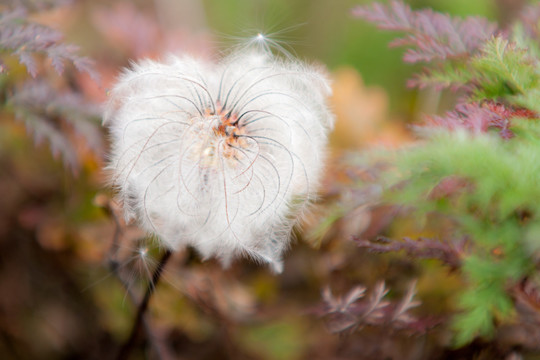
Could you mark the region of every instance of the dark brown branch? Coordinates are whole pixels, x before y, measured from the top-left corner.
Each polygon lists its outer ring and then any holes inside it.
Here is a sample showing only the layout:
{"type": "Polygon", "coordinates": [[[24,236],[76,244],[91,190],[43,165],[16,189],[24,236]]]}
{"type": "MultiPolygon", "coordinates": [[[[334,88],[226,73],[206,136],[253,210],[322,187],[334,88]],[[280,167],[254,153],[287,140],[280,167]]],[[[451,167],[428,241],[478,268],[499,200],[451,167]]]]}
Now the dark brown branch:
{"type": "MultiPolygon", "coordinates": [[[[137,304],[137,297],[129,284],[122,275],[119,259],[120,239],[123,234],[123,227],[119,217],[112,204],[111,200],[103,195],[95,198],[95,201],[97,205],[102,207],[113,220],[115,227],[113,237],[109,251],[110,256],[108,261],[111,272],[121,283],[133,304],[137,304]]],[[[148,340],[158,359],[165,359],[170,358],[167,350],[162,342],[156,338],[153,330],[145,317],[142,317],[142,326],[148,340]]]]}
{"type": "Polygon", "coordinates": [[[126,360],[134,346],[135,346],[141,337],[142,327],[144,316],[148,308],[149,302],[154,291],[159,281],[164,268],[173,253],[168,249],[163,256],[154,272],[150,283],[149,283],[143,299],[138,307],[136,317],[129,337],[122,347],[117,357],[118,360],[126,360]]]}

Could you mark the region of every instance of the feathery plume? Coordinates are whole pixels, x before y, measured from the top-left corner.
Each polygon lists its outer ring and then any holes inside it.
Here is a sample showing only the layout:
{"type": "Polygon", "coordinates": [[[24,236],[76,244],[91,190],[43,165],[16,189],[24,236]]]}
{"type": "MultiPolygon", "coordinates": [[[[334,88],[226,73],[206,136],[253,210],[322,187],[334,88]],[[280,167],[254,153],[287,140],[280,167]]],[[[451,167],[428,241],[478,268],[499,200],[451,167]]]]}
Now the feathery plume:
{"type": "Polygon", "coordinates": [[[291,231],[305,207],[315,196],[324,160],[324,150],[334,119],[325,101],[331,90],[327,79],[321,70],[289,58],[281,59],[266,51],[244,49],[226,57],[218,64],[192,58],[171,56],[163,63],[147,60],[141,61],[125,71],[110,94],[103,123],[110,128],[112,143],[109,168],[127,219],[135,219],[147,231],[156,235],[165,246],[174,251],[190,244],[206,258],[218,257],[226,267],[239,254],[270,264],[275,272],[282,272],[282,254],[288,245],[291,231]]]}

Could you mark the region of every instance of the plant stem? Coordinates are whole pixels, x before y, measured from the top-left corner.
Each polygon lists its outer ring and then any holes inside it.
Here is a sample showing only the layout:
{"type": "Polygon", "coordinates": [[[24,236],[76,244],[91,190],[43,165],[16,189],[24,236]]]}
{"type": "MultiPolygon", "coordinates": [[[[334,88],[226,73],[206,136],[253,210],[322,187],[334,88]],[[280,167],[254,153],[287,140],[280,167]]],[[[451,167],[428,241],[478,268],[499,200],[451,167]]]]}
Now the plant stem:
{"type": "Polygon", "coordinates": [[[150,283],[149,283],[144,296],[138,307],[136,316],[131,333],[128,339],[121,348],[117,357],[117,360],[126,360],[134,346],[136,345],[141,335],[142,329],[142,324],[145,312],[147,311],[150,299],[159,281],[164,268],[172,254],[171,250],[167,250],[163,256],[154,272],[150,283]]]}

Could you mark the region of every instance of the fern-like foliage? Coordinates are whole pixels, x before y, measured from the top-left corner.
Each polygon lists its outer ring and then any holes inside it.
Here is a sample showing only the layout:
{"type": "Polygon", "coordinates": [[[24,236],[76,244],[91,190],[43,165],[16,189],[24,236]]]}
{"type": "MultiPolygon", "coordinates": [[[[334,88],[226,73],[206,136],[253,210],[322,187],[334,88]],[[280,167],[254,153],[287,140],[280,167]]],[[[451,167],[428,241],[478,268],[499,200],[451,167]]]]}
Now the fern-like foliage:
{"type": "Polygon", "coordinates": [[[526,9],[511,35],[497,29],[497,25],[479,17],[470,17],[462,19],[438,13],[428,9],[415,11],[400,1],[393,1],[388,5],[375,4],[371,6],[361,6],[353,9],[353,14],[376,24],[382,29],[404,32],[405,36],[392,42],[391,44],[408,47],[404,56],[405,62],[432,62],[429,67],[408,82],[410,87],[462,88],[477,99],[490,99],[506,95],[526,94],[537,85],[539,78],[536,68],[536,59],[530,53],[538,55],[538,20],[540,16],[540,6],[531,6],[526,9]]]}
{"type": "Polygon", "coordinates": [[[431,319],[421,319],[412,314],[410,311],[421,304],[415,299],[416,290],[414,281],[409,287],[407,291],[399,301],[391,301],[386,298],[389,291],[383,281],[376,283],[370,294],[366,296],[366,288],[360,285],[353,288],[345,295],[341,297],[333,294],[328,286],[321,292],[324,303],[323,307],[317,312],[326,318],[329,330],[334,333],[344,333],[351,332],[366,326],[383,326],[398,330],[406,330],[421,334],[437,323],[431,319]]]}
{"type": "MultiPolygon", "coordinates": [[[[436,258],[459,272],[467,286],[460,295],[458,303],[460,310],[453,323],[456,344],[465,345],[477,336],[489,337],[495,333],[498,325],[511,322],[519,324],[528,321],[519,299],[526,298],[521,284],[537,274],[540,245],[540,188],[538,183],[540,144],[540,4],[528,7],[510,30],[503,32],[487,21],[477,18],[457,19],[428,10],[413,11],[401,2],[395,1],[388,5],[374,5],[355,9],[355,14],[377,24],[381,28],[404,32],[406,36],[393,43],[410,47],[404,57],[407,62],[430,62],[425,70],[410,81],[411,86],[461,89],[462,95],[454,110],[442,115],[427,116],[424,123],[416,127],[426,140],[416,147],[384,158],[398,171],[387,175],[388,182],[392,183],[385,195],[390,202],[412,210],[429,224],[429,218],[443,218],[446,225],[438,228],[440,233],[430,239],[412,240],[406,237],[401,241],[386,239],[376,242],[357,239],[360,246],[376,252],[403,251],[415,258],[436,258]]],[[[540,322],[533,325],[540,329],[540,322]]]]}
{"type": "Polygon", "coordinates": [[[93,152],[99,154],[103,151],[103,143],[101,133],[96,125],[100,115],[99,107],[89,103],[79,94],[72,92],[59,92],[44,81],[31,80],[19,87],[7,104],[17,118],[25,123],[28,131],[32,135],[37,145],[47,140],[54,156],[61,155],[65,165],[74,170],[80,166],[77,158],[79,139],[83,139],[93,152]]]}
{"type": "Polygon", "coordinates": [[[71,44],[66,44],[62,42],[63,37],[61,33],[49,27],[32,22],[27,20],[27,9],[20,7],[13,9],[0,12],[0,55],[3,53],[16,56],[21,64],[24,64],[32,77],[36,77],[38,70],[38,66],[36,56],[41,55],[46,56],[57,73],[62,74],[64,70],[66,62],[71,63],[77,70],[87,72],[95,76],[92,66],[92,62],[89,58],[78,56],[79,47],[71,44]]]}
{"type": "Polygon", "coordinates": [[[403,187],[394,194],[394,200],[401,204],[410,205],[414,202],[415,208],[422,213],[436,212],[454,220],[457,225],[454,229],[454,238],[470,238],[466,251],[462,253],[462,270],[469,287],[461,296],[460,304],[464,312],[456,319],[457,339],[459,344],[465,343],[477,334],[488,335],[494,331],[494,320],[508,318],[512,310],[512,301],[507,289],[532,273],[535,269],[536,253],[540,246],[537,236],[540,225],[540,191],[536,179],[540,171],[540,166],[535,156],[529,156],[540,151],[540,123],[524,120],[516,125],[516,133],[521,137],[519,141],[507,141],[491,134],[473,135],[463,131],[457,133],[437,132],[426,145],[404,153],[399,162],[403,172],[415,169],[403,187]],[[447,197],[436,199],[427,196],[431,189],[449,177],[465,178],[472,185],[455,193],[450,202],[447,197]]]}
{"type": "Polygon", "coordinates": [[[408,82],[409,86],[418,88],[433,87],[438,89],[447,88],[464,90],[471,100],[498,99],[503,97],[524,96],[535,90],[538,86],[540,79],[535,51],[538,50],[538,44],[528,43],[522,39],[510,40],[502,36],[496,36],[486,41],[480,48],[479,52],[474,56],[455,61],[435,65],[431,68],[426,69],[408,82]]]}
{"type": "Polygon", "coordinates": [[[499,98],[523,94],[539,85],[540,75],[536,72],[537,60],[530,56],[526,48],[520,48],[514,43],[501,37],[495,37],[489,41],[483,46],[481,55],[472,59],[471,66],[473,71],[477,72],[477,79],[478,85],[474,96],[480,98],[499,98]]]}
{"type": "Polygon", "coordinates": [[[450,58],[464,57],[477,51],[482,44],[494,34],[497,28],[495,24],[479,17],[470,17],[463,19],[452,17],[448,15],[435,12],[429,9],[418,11],[414,11],[407,5],[400,1],[393,1],[388,5],[376,3],[370,6],[357,6],[352,11],[353,15],[376,24],[381,29],[403,32],[405,36],[392,42],[391,46],[404,46],[408,47],[403,60],[410,63],[423,62],[430,62],[436,60],[446,60],[450,58]]]}
{"type": "Polygon", "coordinates": [[[484,133],[490,130],[494,129],[498,130],[500,138],[509,139],[514,137],[514,133],[511,129],[513,125],[513,119],[528,118],[536,118],[536,113],[525,108],[511,106],[489,100],[486,100],[481,103],[468,103],[458,104],[454,110],[448,112],[442,116],[433,115],[425,117],[425,124],[418,128],[445,128],[451,131],[460,130],[466,130],[472,133],[484,133]]]}
{"type": "Polygon", "coordinates": [[[65,72],[66,64],[78,71],[87,73],[96,80],[98,79],[91,60],[78,54],[78,46],[64,43],[62,34],[58,31],[46,26],[31,21],[28,17],[32,11],[39,11],[65,4],[69,1],[57,0],[11,0],[11,6],[0,6],[0,76],[4,77],[5,81],[0,82],[0,95],[7,100],[0,110],[12,114],[19,120],[24,122],[28,131],[33,137],[37,144],[47,141],[54,155],[60,155],[68,167],[75,171],[80,167],[78,151],[81,138],[95,154],[101,154],[103,149],[102,136],[98,126],[99,111],[97,107],[85,100],[83,96],[65,84],[58,83],[53,87],[48,79],[48,70],[52,68],[56,74],[61,75],[65,72]],[[10,79],[10,70],[1,60],[14,57],[25,66],[32,80],[10,79]]]}

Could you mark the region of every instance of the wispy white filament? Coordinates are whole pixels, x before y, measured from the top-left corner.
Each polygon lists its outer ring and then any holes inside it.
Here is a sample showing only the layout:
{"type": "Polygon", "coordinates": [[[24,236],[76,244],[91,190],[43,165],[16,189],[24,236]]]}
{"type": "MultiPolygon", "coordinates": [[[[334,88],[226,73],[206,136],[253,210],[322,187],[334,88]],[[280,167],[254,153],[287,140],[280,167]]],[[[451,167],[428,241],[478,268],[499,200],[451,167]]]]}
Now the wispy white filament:
{"type": "Polygon", "coordinates": [[[168,247],[174,250],[190,244],[205,257],[217,257],[227,266],[236,255],[245,255],[270,264],[276,272],[282,271],[282,254],[288,245],[291,231],[303,209],[315,196],[323,163],[328,131],[333,127],[333,117],[325,103],[331,89],[326,78],[319,69],[290,59],[282,60],[265,51],[248,51],[244,49],[225,58],[217,64],[186,57],[170,57],[163,63],[147,60],[134,65],[122,75],[111,93],[104,120],[112,135],[112,147],[109,167],[128,219],[136,219],[145,230],[156,235],[168,247]]]}

